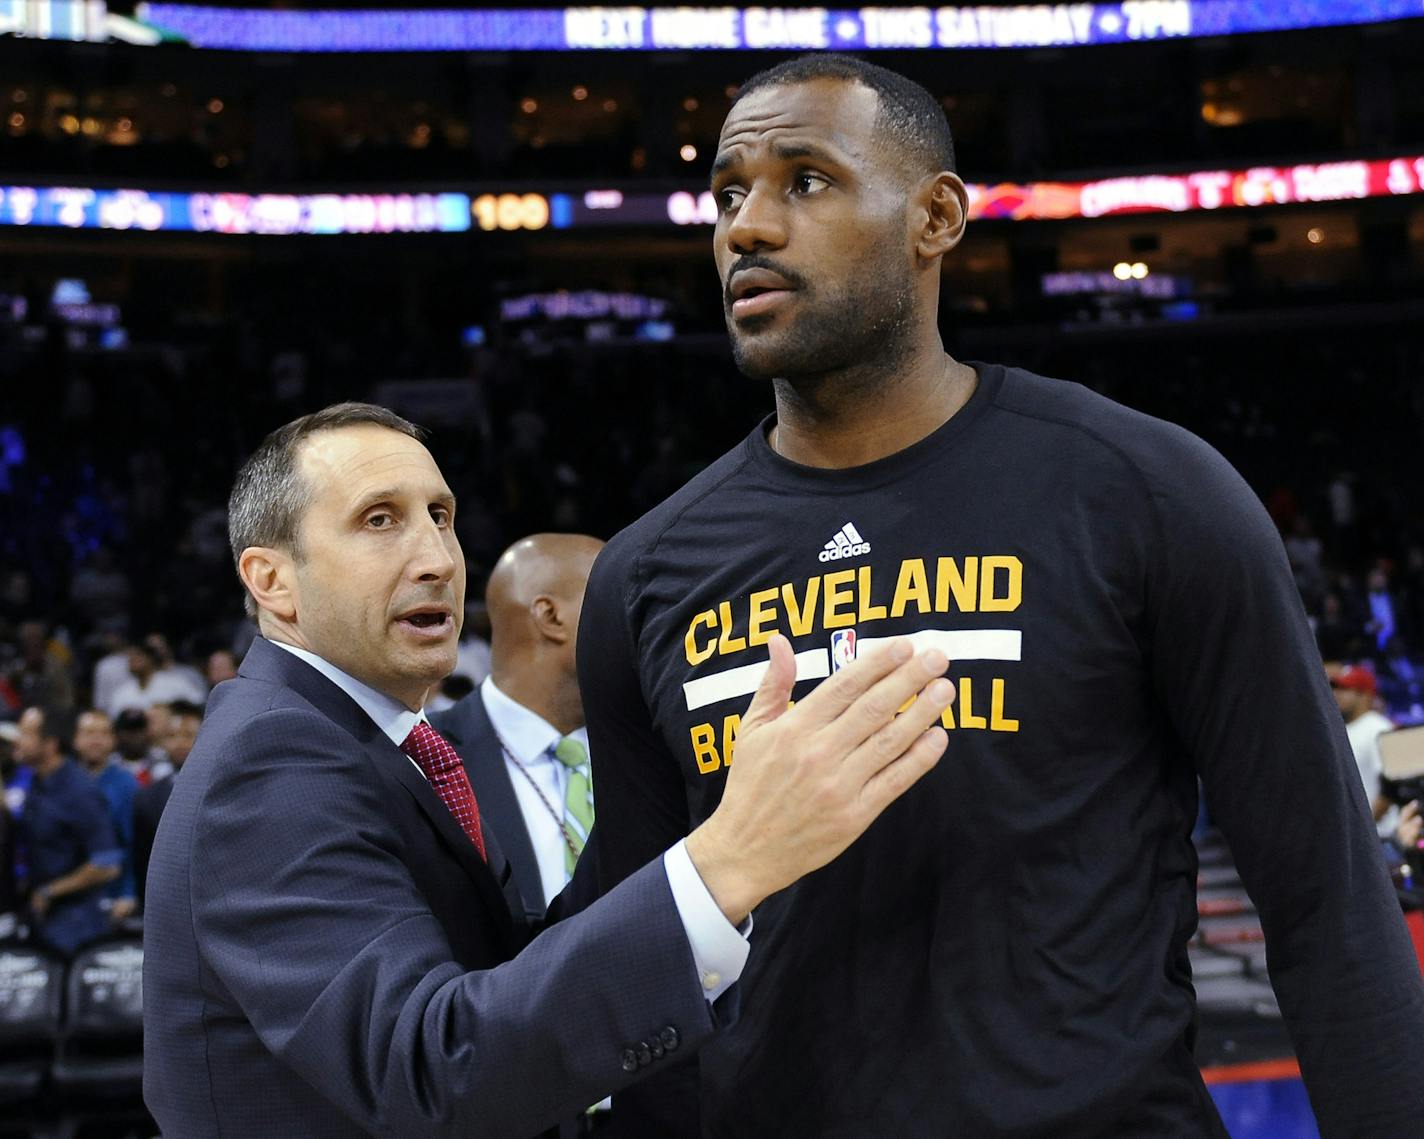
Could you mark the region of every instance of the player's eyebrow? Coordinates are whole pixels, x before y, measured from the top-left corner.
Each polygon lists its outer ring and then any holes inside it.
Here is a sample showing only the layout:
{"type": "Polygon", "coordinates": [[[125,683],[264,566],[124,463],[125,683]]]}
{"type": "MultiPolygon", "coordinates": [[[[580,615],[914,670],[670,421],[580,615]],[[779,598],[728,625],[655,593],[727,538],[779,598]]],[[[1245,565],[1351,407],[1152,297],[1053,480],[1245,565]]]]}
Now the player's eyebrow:
{"type": "Polygon", "coordinates": [[[718,155],[711,166],[710,179],[714,181],[718,176],[739,163],[739,159],[735,152],[728,151],[718,155]]]}
{"type": "Polygon", "coordinates": [[[774,144],[772,149],[775,156],[782,161],[804,158],[830,163],[840,163],[842,160],[835,151],[810,142],[789,142],[774,144]]]}
{"type": "MultiPolygon", "coordinates": [[[[829,164],[841,164],[844,160],[834,149],[803,141],[774,142],[771,149],[773,157],[780,161],[791,161],[799,159],[808,159],[829,164]]],[[[713,162],[709,179],[714,182],[718,176],[740,164],[740,156],[735,150],[722,153],[713,162]]]]}

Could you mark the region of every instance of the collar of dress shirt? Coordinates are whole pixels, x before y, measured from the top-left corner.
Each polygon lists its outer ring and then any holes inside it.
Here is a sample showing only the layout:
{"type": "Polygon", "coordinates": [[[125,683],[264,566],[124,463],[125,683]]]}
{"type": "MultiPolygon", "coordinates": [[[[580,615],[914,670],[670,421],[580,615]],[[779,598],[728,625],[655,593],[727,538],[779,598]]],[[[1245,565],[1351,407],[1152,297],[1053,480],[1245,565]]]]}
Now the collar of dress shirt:
{"type": "MultiPolygon", "coordinates": [[[[490,677],[485,679],[481,686],[481,697],[496,733],[518,763],[528,767],[547,758],[554,762],[548,754],[563,738],[557,729],[537,714],[502,692],[490,677]]],[[[570,734],[587,746],[586,729],[580,728],[570,734]]]]}
{"type": "Polygon", "coordinates": [[[416,724],[426,719],[424,711],[413,712],[393,697],[380,692],[351,676],[314,653],[279,641],[268,639],[271,643],[304,661],[330,680],[355,701],[385,735],[399,748],[416,724]]]}

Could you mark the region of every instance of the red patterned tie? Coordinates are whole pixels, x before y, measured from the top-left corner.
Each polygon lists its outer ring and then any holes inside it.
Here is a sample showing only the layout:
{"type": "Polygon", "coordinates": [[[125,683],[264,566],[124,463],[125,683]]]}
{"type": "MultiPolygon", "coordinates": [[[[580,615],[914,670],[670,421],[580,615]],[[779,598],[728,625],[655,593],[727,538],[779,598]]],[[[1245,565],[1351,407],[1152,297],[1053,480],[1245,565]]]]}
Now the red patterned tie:
{"type": "Polygon", "coordinates": [[[419,765],[438,796],[470,839],[482,857],[486,857],[478,806],[464,766],[457,752],[428,722],[421,721],[416,724],[402,745],[402,750],[419,765]]]}

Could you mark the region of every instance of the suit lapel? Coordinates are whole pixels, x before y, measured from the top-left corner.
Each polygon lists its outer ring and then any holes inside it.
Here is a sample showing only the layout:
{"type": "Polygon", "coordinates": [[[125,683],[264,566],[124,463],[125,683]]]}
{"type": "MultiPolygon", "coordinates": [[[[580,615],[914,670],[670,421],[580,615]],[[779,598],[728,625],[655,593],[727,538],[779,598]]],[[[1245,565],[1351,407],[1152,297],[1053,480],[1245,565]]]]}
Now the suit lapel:
{"type": "Polygon", "coordinates": [[[542,917],[545,910],[542,879],[537,859],[500,744],[477,689],[453,708],[431,720],[459,752],[479,804],[482,819],[488,819],[508,856],[524,913],[534,920],[542,917]]]}
{"type": "Polygon", "coordinates": [[[359,705],[334,683],[299,658],[259,637],[254,641],[239,671],[244,675],[291,688],[338,725],[352,734],[378,769],[402,785],[475,886],[500,925],[507,928],[511,920],[510,909],[500,887],[508,872],[507,862],[497,843],[486,836],[487,863],[413,761],[376,726],[359,705]]]}
{"type": "Polygon", "coordinates": [[[460,864],[491,906],[505,918],[509,918],[509,907],[500,887],[508,872],[507,860],[493,834],[488,829],[483,832],[486,856],[482,858],[473,843],[416,765],[386,737],[377,732],[378,739],[368,746],[378,763],[399,781],[431,823],[452,855],[460,864]]]}

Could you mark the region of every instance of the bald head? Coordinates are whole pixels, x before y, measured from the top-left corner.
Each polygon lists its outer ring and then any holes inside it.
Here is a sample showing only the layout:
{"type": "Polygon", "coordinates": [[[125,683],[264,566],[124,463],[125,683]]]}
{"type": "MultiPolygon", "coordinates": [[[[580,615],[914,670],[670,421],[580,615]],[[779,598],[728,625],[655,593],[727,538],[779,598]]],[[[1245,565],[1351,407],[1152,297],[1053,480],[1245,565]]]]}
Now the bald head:
{"type": "Polygon", "coordinates": [[[485,596],[491,627],[491,674],[500,690],[566,732],[583,724],[582,704],[579,700],[574,655],[578,622],[589,573],[603,542],[588,535],[545,533],[522,538],[503,553],[490,576],[485,596]]]}

